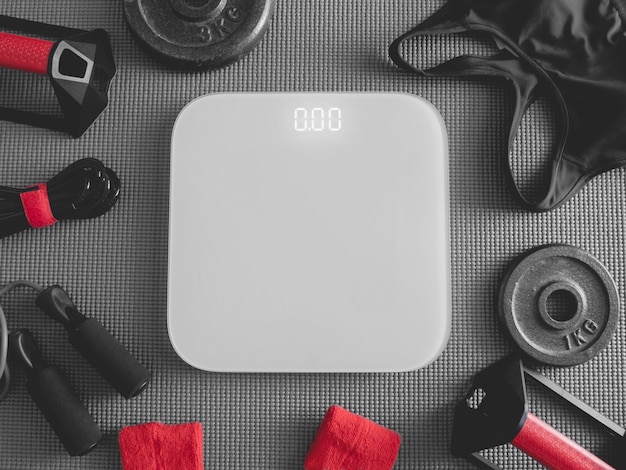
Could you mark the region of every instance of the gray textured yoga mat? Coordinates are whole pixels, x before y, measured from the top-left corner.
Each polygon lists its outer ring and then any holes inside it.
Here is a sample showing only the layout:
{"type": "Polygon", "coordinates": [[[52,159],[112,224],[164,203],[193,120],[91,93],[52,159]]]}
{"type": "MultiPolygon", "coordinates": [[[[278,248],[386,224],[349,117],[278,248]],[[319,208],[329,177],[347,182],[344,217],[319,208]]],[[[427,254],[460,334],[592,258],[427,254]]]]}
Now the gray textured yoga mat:
{"type": "MultiPolygon", "coordinates": [[[[22,186],[48,179],[79,157],[97,157],[118,172],[123,184],[121,200],[111,212],[95,220],[62,222],[45,230],[33,230],[0,240],[0,280],[4,283],[24,277],[45,285],[62,284],[85,313],[99,318],[154,374],[153,382],[142,395],[127,402],[114,392],[68,344],[63,331],[35,309],[31,294],[21,290],[2,299],[11,328],[22,326],[32,329],[50,361],[62,368],[106,435],[100,447],[86,457],[69,458],[25,391],[25,375],[15,371],[11,395],[0,405],[0,469],[120,469],[117,437],[120,427],[154,420],[173,423],[197,420],[203,424],[206,469],[299,469],[325,410],[334,402],[401,433],[403,441],[396,469],[450,469],[471,467],[449,453],[453,407],[469,387],[470,378],[479,370],[512,351],[497,324],[493,301],[499,277],[512,258],[530,247],[560,241],[588,250],[602,261],[615,278],[622,302],[626,291],[624,258],[626,203],[624,170],[616,170],[599,176],[562,208],[546,214],[531,214],[518,208],[506,187],[502,154],[506,154],[508,129],[514,103],[506,84],[495,80],[419,79],[393,67],[386,52],[393,39],[431,14],[441,1],[357,0],[280,0],[268,34],[254,51],[238,63],[216,72],[189,73],[168,69],[147,56],[130,35],[123,21],[121,1],[89,0],[3,0],[0,13],[85,29],[103,27],[110,32],[119,70],[110,92],[111,106],[81,139],[12,123],[0,122],[1,185],[22,186]],[[401,374],[233,375],[198,372],[181,362],[169,344],[166,325],[168,181],[170,130],[184,104],[202,94],[228,91],[397,91],[417,94],[431,101],[444,116],[450,139],[450,205],[452,297],[453,319],[449,345],[437,361],[423,370],[401,374]]],[[[626,426],[624,320],[620,318],[617,334],[607,349],[587,364],[567,369],[543,368],[545,374],[616,422],[626,426]]],[[[553,127],[548,106],[539,102],[524,121],[513,156],[515,170],[531,187],[550,148],[553,127]]],[[[538,394],[530,400],[533,411],[598,454],[610,457],[615,450],[600,432],[561,403],[538,394]]],[[[407,46],[407,51],[425,62],[437,62],[465,51],[484,52],[488,46],[479,40],[446,37],[407,46]]],[[[0,99],[30,105],[40,94],[35,80],[23,80],[20,73],[1,71],[0,99]]],[[[490,452],[489,456],[510,468],[538,468],[512,448],[490,452]]]]}

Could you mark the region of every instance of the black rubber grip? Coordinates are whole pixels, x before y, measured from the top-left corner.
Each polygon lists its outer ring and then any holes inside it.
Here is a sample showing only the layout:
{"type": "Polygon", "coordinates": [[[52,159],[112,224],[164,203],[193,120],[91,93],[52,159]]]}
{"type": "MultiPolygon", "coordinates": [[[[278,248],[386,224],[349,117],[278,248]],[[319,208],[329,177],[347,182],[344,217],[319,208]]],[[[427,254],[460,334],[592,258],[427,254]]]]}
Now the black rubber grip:
{"type": "Polygon", "coordinates": [[[30,376],[27,382],[27,390],[61,441],[68,453],[73,456],[85,455],[93,449],[102,438],[102,433],[88,411],[73,391],[58,369],[53,366],[49,366],[30,376]]]}
{"type": "Polygon", "coordinates": [[[88,318],[74,330],[69,332],[69,339],[74,346],[100,373],[116,390],[126,398],[130,398],[139,394],[147,385],[151,377],[151,373],[131,355],[126,348],[122,345],[94,318],[88,318]]]}
{"type": "Polygon", "coordinates": [[[126,398],[130,398],[139,394],[147,385],[151,376],[150,372],[143,366],[94,318],[87,318],[77,309],[69,295],[59,285],[49,287],[39,294],[35,303],[49,316],[64,326],[68,332],[69,340],[80,353],[94,366],[107,381],[126,398]]]}

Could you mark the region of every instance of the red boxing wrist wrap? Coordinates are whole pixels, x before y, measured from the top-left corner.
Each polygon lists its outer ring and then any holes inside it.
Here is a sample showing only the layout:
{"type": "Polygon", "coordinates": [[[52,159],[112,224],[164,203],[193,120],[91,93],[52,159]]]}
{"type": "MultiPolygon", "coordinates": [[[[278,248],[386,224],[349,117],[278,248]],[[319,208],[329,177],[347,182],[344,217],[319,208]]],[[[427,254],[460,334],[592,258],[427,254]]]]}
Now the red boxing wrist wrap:
{"type": "Polygon", "coordinates": [[[350,412],[336,405],[332,405],[326,413],[315,438],[310,448],[304,464],[305,470],[390,470],[395,463],[399,450],[401,440],[400,435],[365,418],[350,412]]]}
{"type": "Polygon", "coordinates": [[[43,228],[51,225],[57,222],[57,220],[54,216],[51,209],[46,183],[41,183],[34,186],[38,189],[21,193],[20,196],[27,220],[30,226],[34,228],[43,228]]]}
{"type": "Polygon", "coordinates": [[[173,425],[167,425],[156,422],[133,426],[129,426],[122,429],[119,436],[119,443],[123,470],[204,470],[203,463],[203,450],[202,427],[198,422],[173,425]]]}

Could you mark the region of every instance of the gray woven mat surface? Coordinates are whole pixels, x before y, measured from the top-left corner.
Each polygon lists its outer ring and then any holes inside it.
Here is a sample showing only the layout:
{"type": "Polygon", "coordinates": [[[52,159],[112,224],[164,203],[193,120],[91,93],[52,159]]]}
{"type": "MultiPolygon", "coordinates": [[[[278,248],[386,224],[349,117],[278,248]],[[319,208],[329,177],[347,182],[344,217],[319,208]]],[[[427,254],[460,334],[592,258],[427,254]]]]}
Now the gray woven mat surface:
{"type": "MultiPolygon", "coordinates": [[[[626,203],[624,170],[615,170],[598,177],[562,208],[546,214],[528,213],[517,206],[506,187],[503,160],[514,102],[505,83],[489,80],[420,79],[396,69],[387,58],[390,41],[434,12],[441,1],[373,0],[280,0],[268,35],[248,57],[224,69],[205,73],[186,73],[165,68],[146,55],[134,41],[124,24],[121,1],[89,0],[3,0],[0,13],[85,29],[102,27],[110,32],[119,70],[111,91],[111,106],[82,138],[0,121],[1,184],[20,187],[49,178],[82,156],[100,158],[120,175],[124,187],[120,202],[111,212],[95,220],[62,222],[44,230],[31,230],[0,241],[0,280],[4,283],[24,277],[45,285],[62,284],[84,313],[99,318],[155,375],[146,392],[128,402],[115,393],[72,349],[61,330],[38,311],[29,292],[15,292],[2,299],[11,328],[28,327],[35,333],[49,360],[60,365],[106,435],[101,446],[86,457],[69,458],[25,391],[25,377],[16,371],[11,395],[0,406],[0,469],[121,469],[117,437],[122,426],[157,420],[169,423],[200,421],[204,428],[204,457],[206,469],[300,469],[325,410],[334,402],[401,433],[403,441],[396,469],[439,469],[470,468],[469,464],[450,455],[449,446],[454,404],[465,394],[473,374],[512,351],[497,324],[493,301],[500,275],[514,257],[529,248],[552,242],[568,243],[590,251],[605,264],[617,283],[621,302],[626,291],[624,253],[626,203]],[[452,306],[452,330],[448,346],[439,359],[423,370],[399,374],[234,375],[199,372],[184,364],[170,347],[166,325],[167,235],[170,130],[179,111],[191,100],[203,94],[226,91],[389,91],[415,93],[431,101],[442,113],[449,133],[452,306]]],[[[617,334],[606,350],[585,365],[565,369],[545,368],[542,372],[616,422],[625,426],[624,321],[620,318],[617,334]]],[[[553,132],[548,105],[539,102],[526,117],[511,157],[520,179],[532,184],[545,162],[553,132]]],[[[600,431],[553,399],[531,399],[533,411],[598,454],[610,457],[615,449],[600,431]]],[[[407,53],[426,63],[489,47],[479,41],[448,37],[409,45],[407,53]]],[[[33,93],[16,72],[2,75],[0,96],[5,100],[33,93]]],[[[488,454],[507,468],[538,468],[508,446],[488,454]]]]}

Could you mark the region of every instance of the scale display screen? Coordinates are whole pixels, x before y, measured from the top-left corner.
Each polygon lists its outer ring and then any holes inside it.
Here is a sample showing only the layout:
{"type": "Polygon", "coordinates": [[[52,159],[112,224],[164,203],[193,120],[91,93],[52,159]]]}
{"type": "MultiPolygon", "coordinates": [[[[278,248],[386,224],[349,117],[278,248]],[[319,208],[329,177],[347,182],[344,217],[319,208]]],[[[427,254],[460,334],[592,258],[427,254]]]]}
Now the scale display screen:
{"type": "Polygon", "coordinates": [[[245,93],[208,95],[191,102],[178,116],[172,135],[169,245],[168,330],[174,349],[188,364],[203,370],[234,372],[354,372],[405,371],[422,367],[436,358],[446,343],[450,324],[448,243],[447,140],[441,116],[431,104],[416,96],[392,93],[245,93]]]}

